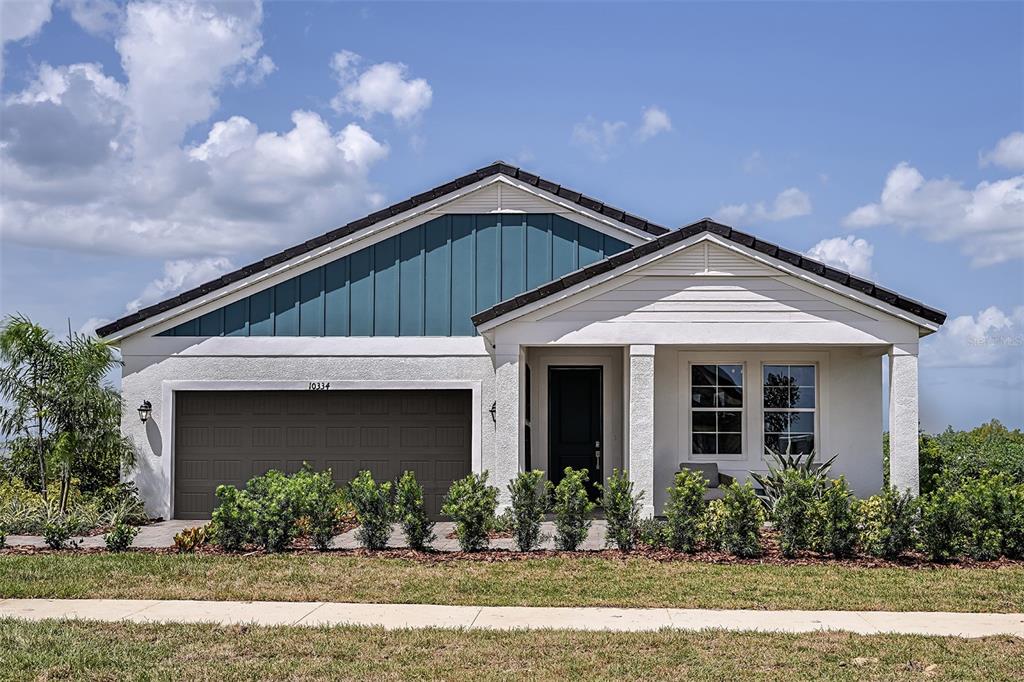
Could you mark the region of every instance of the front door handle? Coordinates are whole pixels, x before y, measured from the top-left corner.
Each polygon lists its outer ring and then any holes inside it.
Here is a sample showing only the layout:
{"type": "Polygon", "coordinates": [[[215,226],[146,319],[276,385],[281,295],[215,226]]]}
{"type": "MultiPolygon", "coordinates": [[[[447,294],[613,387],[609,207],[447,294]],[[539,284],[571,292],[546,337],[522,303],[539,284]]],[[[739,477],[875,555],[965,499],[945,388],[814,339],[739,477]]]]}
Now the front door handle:
{"type": "Polygon", "coordinates": [[[595,458],[595,467],[600,470],[601,464],[601,445],[600,441],[595,441],[595,450],[594,454],[595,458]]]}

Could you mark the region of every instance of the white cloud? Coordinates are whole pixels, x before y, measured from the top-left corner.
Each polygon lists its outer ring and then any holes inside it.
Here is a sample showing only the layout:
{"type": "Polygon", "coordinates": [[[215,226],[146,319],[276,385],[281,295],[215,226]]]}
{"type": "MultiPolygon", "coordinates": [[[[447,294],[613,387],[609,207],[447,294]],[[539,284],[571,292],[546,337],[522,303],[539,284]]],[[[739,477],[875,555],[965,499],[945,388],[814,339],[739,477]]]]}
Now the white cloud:
{"type": "Polygon", "coordinates": [[[726,222],[772,222],[781,221],[810,214],[813,210],[809,194],[795,187],[784,190],[778,194],[770,205],[763,202],[758,202],[752,205],[746,203],[722,206],[716,214],[719,219],[726,222]]]}
{"type": "Polygon", "coordinates": [[[1024,132],[1015,131],[1000,139],[992,150],[979,154],[979,162],[981,166],[997,165],[1011,170],[1024,169],[1024,132]]]}
{"type": "Polygon", "coordinates": [[[127,304],[126,310],[130,313],[162,300],[170,295],[200,285],[234,269],[232,262],[224,257],[181,259],[166,261],[163,267],[164,271],[163,276],[150,282],[139,296],[127,304]]]}
{"type": "Polygon", "coordinates": [[[821,240],[806,252],[808,256],[824,263],[858,276],[868,278],[872,277],[872,262],[874,247],[864,239],[851,236],[839,237],[821,240]]]}
{"type": "Polygon", "coordinates": [[[1021,363],[1024,346],[1024,305],[1008,313],[995,306],[991,306],[973,315],[965,315],[948,320],[937,333],[926,338],[922,343],[921,356],[922,364],[938,367],[1004,367],[1021,363]]]}
{"type": "Polygon", "coordinates": [[[89,317],[78,329],[77,333],[81,335],[93,336],[96,332],[96,329],[111,322],[111,319],[100,317],[89,317]]]}
{"type": "Polygon", "coordinates": [[[661,133],[672,131],[672,126],[671,119],[665,110],[656,106],[650,106],[643,110],[641,126],[637,132],[637,136],[640,141],[645,141],[661,133]]]}
{"type": "Polygon", "coordinates": [[[32,84],[7,98],[0,113],[0,161],[4,168],[0,222],[5,239],[53,248],[158,255],[168,259],[256,252],[295,242],[343,222],[350,215],[378,207],[383,199],[368,180],[372,168],[388,154],[388,148],[355,123],[334,130],[316,114],[295,110],[289,131],[262,131],[241,115],[210,122],[221,89],[270,73],[273,62],[260,53],[260,6],[252,3],[198,4],[177,1],[159,5],[148,3],[129,5],[117,44],[128,79],[123,82],[104,74],[99,64],[41,65],[32,84]],[[184,146],[185,132],[202,123],[209,126],[206,138],[190,147],[184,146]]]}
{"type": "Polygon", "coordinates": [[[903,228],[920,230],[926,238],[937,241],[958,240],[975,265],[988,265],[1024,257],[1024,175],[979,184],[972,190],[964,188],[962,183],[948,178],[927,180],[918,170],[902,161],[887,176],[879,202],[861,206],[847,216],[844,223],[848,227],[859,228],[892,224],[903,228]]]}
{"type": "Polygon", "coordinates": [[[2,82],[4,66],[3,53],[5,47],[8,42],[14,42],[34,37],[40,30],[52,17],[52,0],[21,0],[0,2],[0,82],[2,82]]]}
{"type": "Polygon", "coordinates": [[[386,62],[373,64],[360,73],[359,68],[362,58],[357,54],[346,50],[336,53],[332,59],[332,66],[341,89],[331,102],[332,108],[339,112],[347,111],[355,113],[365,119],[370,119],[376,114],[388,114],[398,121],[407,122],[413,120],[430,106],[433,94],[432,89],[424,78],[408,79],[408,67],[403,63],[386,62]]]}
{"type": "Polygon", "coordinates": [[[599,160],[607,160],[618,145],[623,131],[628,127],[624,121],[597,121],[593,116],[589,116],[583,121],[575,124],[572,131],[571,139],[574,144],[588,150],[590,154],[599,160]]]}
{"type": "Polygon", "coordinates": [[[124,8],[113,0],[60,0],[60,6],[68,10],[73,20],[89,33],[102,37],[115,34],[120,27],[124,18],[124,8]]]}

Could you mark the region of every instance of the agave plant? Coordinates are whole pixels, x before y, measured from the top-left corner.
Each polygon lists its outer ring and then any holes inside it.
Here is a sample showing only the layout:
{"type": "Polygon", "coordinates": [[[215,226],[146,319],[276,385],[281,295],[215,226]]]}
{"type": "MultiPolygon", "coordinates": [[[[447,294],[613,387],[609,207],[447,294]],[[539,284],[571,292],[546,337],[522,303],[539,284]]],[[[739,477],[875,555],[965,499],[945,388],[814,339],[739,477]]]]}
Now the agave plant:
{"type": "Polygon", "coordinates": [[[816,488],[821,489],[828,482],[830,469],[838,454],[821,463],[816,462],[816,454],[814,450],[806,454],[793,454],[787,449],[783,454],[765,445],[766,452],[775,463],[768,462],[768,472],[764,474],[751,472],[751,476],[764,491],[762,499],[769,510],[773,509],[775,504],[782,492],[784,472],[792,471],[802,478],[813,480],[816,488]]]}

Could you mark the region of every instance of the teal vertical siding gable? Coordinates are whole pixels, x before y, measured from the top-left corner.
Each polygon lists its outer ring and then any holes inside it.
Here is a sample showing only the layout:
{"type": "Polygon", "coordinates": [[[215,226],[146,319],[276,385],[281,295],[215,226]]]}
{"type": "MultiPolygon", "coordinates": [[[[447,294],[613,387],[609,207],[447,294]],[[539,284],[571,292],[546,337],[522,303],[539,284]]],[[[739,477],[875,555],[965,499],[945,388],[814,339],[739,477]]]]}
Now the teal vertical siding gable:
{"type": "Polygon", "coordinates": [[[176,326],[160,336],[472,336],[477,333],[470,319],[474,313],[630,247],[627,243],[554,214],[445,215],[176,326]]]}

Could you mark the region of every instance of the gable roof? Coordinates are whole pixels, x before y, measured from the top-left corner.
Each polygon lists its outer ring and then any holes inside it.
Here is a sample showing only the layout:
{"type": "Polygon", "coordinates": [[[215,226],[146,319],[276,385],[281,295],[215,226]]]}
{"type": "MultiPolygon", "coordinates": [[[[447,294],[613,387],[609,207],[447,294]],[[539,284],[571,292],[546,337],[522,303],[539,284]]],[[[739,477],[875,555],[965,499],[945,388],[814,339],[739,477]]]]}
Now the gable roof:
{"type": "Polygon", "coordinates": [[[585,281],[695,236],[705,233],[716,235],[847,287],[936,324],[940,325],[946,320],[946,313],[852,275],[727,226],[705,218],[692,224],[664,234],[655,239],[626,250],[497,304],[475,315],[470,319],[478,326],[557,293],[585,281]]]}
{"type": "Polygon", "coordinates": [[[377,223],[412,209],[495,175],[503,175],[515,179],[631,227],[655,236],[668,234],[670,229],[609,205],[566,187],[501,161],[497,161],[489,165],[358,219],[297,245],[291,247],[160,302],[137,311],[96,329],[97,335],[102,338],[201,297],[223,287],[370,227],[377,223]]]}

